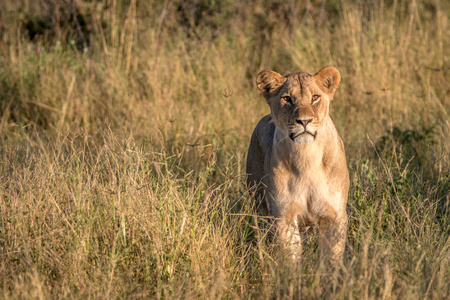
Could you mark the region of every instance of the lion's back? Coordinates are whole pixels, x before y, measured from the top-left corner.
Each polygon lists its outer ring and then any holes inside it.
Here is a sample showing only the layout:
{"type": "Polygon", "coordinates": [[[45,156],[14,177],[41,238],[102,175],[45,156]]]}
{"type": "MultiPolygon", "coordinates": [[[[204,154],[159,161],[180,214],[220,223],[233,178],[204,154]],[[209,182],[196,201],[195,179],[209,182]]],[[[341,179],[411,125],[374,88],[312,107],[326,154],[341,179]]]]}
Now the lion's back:
{"type": "Polygon", "coordinates": [[[248,152],[246,171],[248,176],[247,179],[247,184],[250,189],[257,189],[254,190],[256,198],[261,202],[263,195],[263,189],[261,183],[262,178],[265,176],[264,169],[265,157],[272,147],[275,125],[272,119],[271,115],[265,115],[258,123],[253,132],[248,152]]]}

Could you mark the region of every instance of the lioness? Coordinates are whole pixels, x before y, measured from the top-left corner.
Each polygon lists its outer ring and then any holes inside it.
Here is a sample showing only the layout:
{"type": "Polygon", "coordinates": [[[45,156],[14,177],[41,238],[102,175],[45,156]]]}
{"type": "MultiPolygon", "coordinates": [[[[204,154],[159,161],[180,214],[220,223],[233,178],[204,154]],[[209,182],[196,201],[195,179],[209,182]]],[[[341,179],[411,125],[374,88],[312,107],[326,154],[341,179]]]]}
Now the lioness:
{"type": "Polygon", "coordinates": [[[329,114],[329,105],[340,82],[340,73],[335,67],[325,67],[313,75],[299,72],[283,76],[273,71],[261,71],[257,77],[257,87],[261,90],[269,105],[271,113],[260,120],[253,132],[247,158],[248,187],[255,189],[255,197],[262,214],[274,217],[276,228],[276,237],[287,247],[296,262],[301,256],[301,233],[315,223],[319,223],[321,251],[329,249],[332,261],[340,261],[344,252],[347,229],[347,218],[346,207],[349,185],[349,178],[343,142],[329,114]]]}

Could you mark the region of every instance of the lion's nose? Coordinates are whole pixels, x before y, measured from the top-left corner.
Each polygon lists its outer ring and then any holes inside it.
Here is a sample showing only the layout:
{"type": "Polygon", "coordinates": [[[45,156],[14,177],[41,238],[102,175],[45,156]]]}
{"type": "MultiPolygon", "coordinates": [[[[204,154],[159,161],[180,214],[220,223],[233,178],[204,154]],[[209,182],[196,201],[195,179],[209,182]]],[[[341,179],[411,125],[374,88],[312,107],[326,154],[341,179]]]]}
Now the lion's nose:
{"type": "Polygon", "coordinates": [[[306,128],[307,124],[310,123],[313,119],[311,118],[309,119],[295,119],[295,121],[296,123],[301,125],[306,128]]]}

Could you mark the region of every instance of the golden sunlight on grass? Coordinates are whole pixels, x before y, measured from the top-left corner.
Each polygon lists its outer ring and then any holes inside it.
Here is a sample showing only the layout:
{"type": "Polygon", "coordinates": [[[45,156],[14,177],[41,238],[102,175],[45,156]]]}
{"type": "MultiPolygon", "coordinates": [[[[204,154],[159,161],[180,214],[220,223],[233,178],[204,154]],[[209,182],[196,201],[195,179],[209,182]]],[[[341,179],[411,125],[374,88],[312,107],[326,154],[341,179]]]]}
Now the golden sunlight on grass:
{"type": "Polygon", "coordinates": [[[449,3],[440,0],[394,1],[264,1],[148,1],[124,0],[26,1],[21,4],[8,0],[0,4],[0,288],[3,298],[186,298],[391,299],[444,299],[450,295],[449,140],[449,3]],[[337,271],[324,268],[315,245],[315,229],[308,234],[301,273],[295,273],[293,267],[266,242],[268,223],[254,213],[252,200],[245,187],[245,157],[253,127],[270,110],[254,84],[259,70],[272,69],[283,74],[301,70],[312,73],[329,64],[339,69],[342,79],[330,112],[346,146],[351,182],[348,209],[350,224],[344,263],[337,271]]]}

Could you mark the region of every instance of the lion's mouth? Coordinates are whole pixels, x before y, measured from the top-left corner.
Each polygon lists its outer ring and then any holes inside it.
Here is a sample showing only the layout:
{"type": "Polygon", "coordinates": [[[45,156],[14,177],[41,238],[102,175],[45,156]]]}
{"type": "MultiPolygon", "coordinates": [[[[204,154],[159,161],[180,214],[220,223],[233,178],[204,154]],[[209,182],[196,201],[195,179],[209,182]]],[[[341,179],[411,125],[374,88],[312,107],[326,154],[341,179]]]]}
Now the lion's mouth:
{"type": "Polygon", "coordinates": [[[310,135],[314,138],[316,137],[317,132],[313,133],[306,130],[304,130],[304,131],[297,134],[293,133],[290,133],[289,136],[293,141],[298,137],[305,134],[309,134],[310,135]]]}

